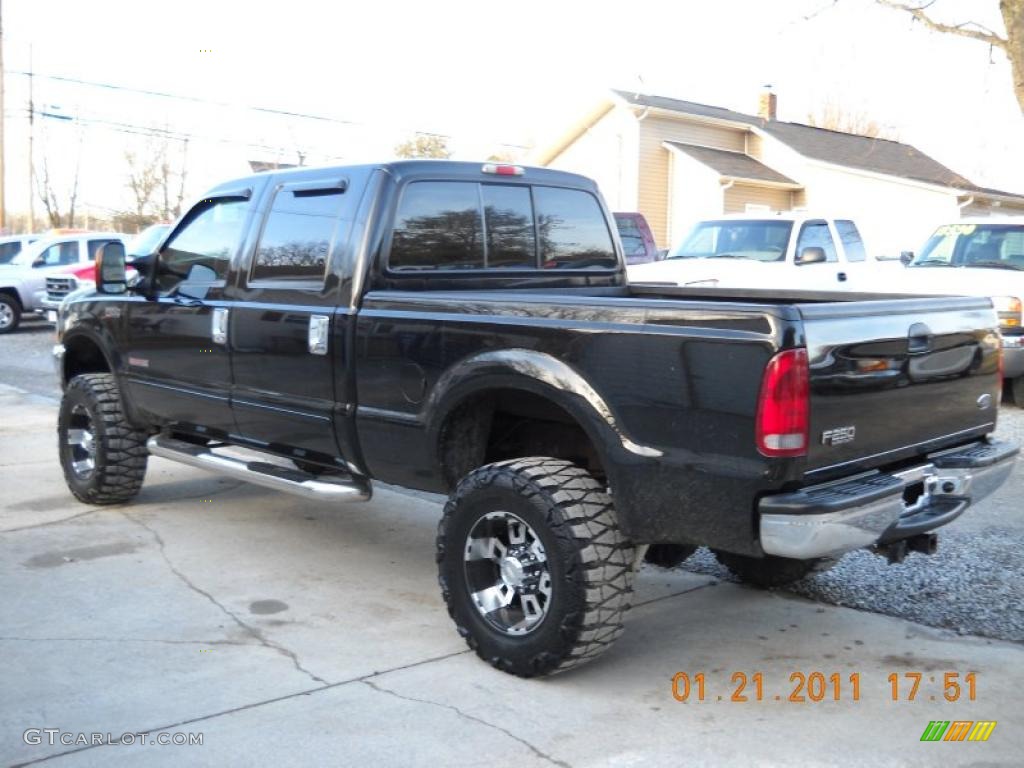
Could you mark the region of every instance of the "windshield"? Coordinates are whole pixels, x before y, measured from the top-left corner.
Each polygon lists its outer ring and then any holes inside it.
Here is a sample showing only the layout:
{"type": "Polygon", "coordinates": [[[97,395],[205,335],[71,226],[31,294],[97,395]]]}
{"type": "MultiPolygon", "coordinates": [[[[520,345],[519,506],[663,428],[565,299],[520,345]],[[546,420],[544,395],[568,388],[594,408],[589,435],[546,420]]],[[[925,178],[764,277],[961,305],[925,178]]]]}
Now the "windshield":
{"type": "Polygon", "coordinates": [[[698,222],[677,248],[672,251],[667,258],[671,259],[694,258],[741,258],[767,262],[784,260],[793,224],[791,221],[773,220],[726,220],[698,222]]]}
{"type": "Polygon", "coordinates": [[[1024,219],[1018,224],[952,224],[939,227],[927,242],[921,252],[913,260],[910,266],[974,267],[1024,270],[1024,219]]]}
{"type": "Polygon", "coordinates": [[[145,256],[153,252],[157,244],[166,232],[170,229],[170,225],[159,224],[155,224],[148,227],[133,238],[126,246],[126,255],[133,256],[145,256]]]}

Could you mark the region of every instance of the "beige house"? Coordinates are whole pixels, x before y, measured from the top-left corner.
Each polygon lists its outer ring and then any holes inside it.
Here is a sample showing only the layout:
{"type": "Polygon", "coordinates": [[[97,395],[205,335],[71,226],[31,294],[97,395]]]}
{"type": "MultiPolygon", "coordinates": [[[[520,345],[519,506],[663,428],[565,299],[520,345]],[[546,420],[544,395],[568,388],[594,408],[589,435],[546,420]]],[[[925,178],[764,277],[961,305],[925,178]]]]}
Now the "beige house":
{"type": "Polygon", "coordinates": [[[799,208],[856,219],[872,249],[882,254],[917,248],[936,225],[968,215],[1024,214],[1024,195],[981,188],[908,144],[827,130],[776,119],[776,94],[762,93],[757,116],[675,99],[613,91],[605,101],[551,146],[533,155],[533,163],[581,173],[596,179],[613,210],[643,212],[659,244],[666,247],[676,242],[696,219],[747,211],[782,211],[799,208]]]}

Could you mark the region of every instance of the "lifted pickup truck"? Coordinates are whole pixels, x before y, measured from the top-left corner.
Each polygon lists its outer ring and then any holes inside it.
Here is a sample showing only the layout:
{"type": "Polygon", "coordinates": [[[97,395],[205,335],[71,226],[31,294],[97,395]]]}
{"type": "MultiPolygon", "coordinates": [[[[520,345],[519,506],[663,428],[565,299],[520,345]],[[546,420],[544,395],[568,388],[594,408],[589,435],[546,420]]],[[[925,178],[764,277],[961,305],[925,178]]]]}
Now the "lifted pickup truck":
{"type": "Polygon", "coordinates": [[[460,633],[481,657],[506,672],[529,677],[564,670],[596,657],[620,635],[637,562],[675,563],[705,544],[741,578],[763,586],[795,580],[855,548],[876,547],[896,560],[909,549],[933,551],[935,531],[1003,483],[1019,449],[991,439],[999,400],[999,322],[988,298],[877,299],[849,294],[629,286],[611,216],[590,179],[541,168],[409,160],[381,165],[292,170],[254,176],[213,188],[171,230],[151,256],[134,260],[141,279],[129,288],[121,247],[101,252],[96,293],[64,304],[56,358],[64,391],[58,426],[60,460],[72,494],[86,503],[123,503],[139,492],[149,453],[325,501],[367,501],[373,480],[451,494],[438,528],[437,553],[441,591],[460,633]]]}

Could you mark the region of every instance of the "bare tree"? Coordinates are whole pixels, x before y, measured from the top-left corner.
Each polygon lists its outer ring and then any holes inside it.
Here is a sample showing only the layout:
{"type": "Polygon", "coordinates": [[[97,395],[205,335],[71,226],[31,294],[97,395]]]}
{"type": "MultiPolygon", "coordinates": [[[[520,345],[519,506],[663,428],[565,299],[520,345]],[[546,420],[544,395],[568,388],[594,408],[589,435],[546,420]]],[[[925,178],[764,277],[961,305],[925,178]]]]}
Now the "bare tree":
{"type": "Polygon", "coordinates": [[[864,112],[851,110],[843,107],[839,102],[829,98],[817,111],[807,114],[808,125],[835,131],[873,138],[879,138],[891,140],[898,140],[897,134],[893,129],[878,122],[864,112]]]}
{"type": "Polygon", "coordinates": [[[127,185],[133,196],[133,210],[120,214],[119,219],[131,227],[140,229],[158,220],[169,220],[179,217],[184,199],[187,174],[187,157],[188,139],[183,139],[179,158],[173,156],[170,139],[164,137],[149,140],[141,148],[125,150],[124,156],[127,166],[127,185]]]}
{"type": "Polygon", "coordinates": [[[935,0],[914,3],[896,2],[892,0],[875,0],[880,5],[909,13],[916,20],[932,31],[969,38],[989,45],[991,49],[999,49],[1006,55],[1010,63],[1015,96],[1020,108],[1024,113],[1024,0],[999,0],[998,6],[1006,29],[1005,37],[978,22],[968,21],[957,23],[948,23],[937,21],[927,11],[934,4],[935,0]]]}
{"type": "Polygon", "coordinates": [[[442,135],[421,133],[409,140],[395,147],[395,154],[401,158],[432,158],[447,159],[451,157],[452,153],[448,146],[448,138],[442,135]]]}
{"type": "Polygon", "coordinates": [[[32,170],[36,189],[44,208],[49,225],[54,228],[75,226],[75,209],[77,200],[79,181],[79,175],[84,134],[79,129],[78,136],[78,145],[75,160],[74,174],[71,186],[67,196],[67,205],[68,213],[66,217],[62,212],[61,196],[57,189],[58,185],[51,176],[50,168],[49,153],[44,147],[41,160],[41,174],[34,166],[32,170]]]}

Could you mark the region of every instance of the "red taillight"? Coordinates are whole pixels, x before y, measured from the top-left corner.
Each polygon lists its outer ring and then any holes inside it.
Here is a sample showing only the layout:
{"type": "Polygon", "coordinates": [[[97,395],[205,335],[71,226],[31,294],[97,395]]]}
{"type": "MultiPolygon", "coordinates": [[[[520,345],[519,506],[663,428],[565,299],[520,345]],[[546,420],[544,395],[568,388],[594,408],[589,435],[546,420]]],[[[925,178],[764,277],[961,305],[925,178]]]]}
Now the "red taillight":
{"type": "Polygon", "coordinates": [[[756,427],[756,442],[758,451],[767,457],[789,457],[806,455],[809,439],[809,373],[807,351],[801,348],[783,351],[774,356],[768,363],[764,373],[758,405],[756,427]]]}

